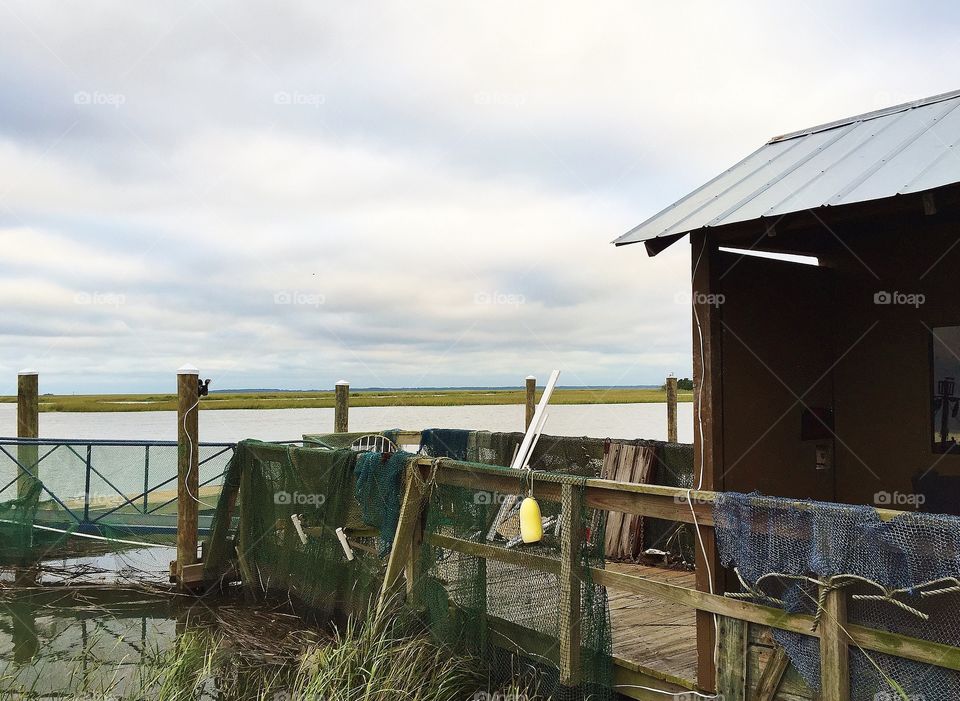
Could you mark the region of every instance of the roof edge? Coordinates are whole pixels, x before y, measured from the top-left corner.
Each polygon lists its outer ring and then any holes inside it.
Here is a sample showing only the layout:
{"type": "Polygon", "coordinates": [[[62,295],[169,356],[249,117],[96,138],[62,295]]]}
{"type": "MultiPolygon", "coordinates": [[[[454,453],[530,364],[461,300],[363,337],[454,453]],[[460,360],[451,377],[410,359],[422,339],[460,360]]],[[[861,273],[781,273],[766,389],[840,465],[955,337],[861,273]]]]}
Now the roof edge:
{"type": "Polygon", "coordinates": [[[866,121],[894,114],[960,97],[960,89],[945,93],[916,100],[835,121],[773,137],[766,143],[771,144],[817,133],[859,122],[866,121]]]}

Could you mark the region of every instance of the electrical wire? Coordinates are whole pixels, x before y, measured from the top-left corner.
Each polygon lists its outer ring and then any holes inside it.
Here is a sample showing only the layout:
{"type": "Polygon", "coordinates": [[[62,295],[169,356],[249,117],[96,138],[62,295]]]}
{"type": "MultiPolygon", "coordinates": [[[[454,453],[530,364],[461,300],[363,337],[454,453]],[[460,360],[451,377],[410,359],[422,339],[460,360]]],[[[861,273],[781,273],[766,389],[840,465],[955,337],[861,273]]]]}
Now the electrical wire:
{"type": "Polygon", "coordinates": [[[186,427],[187,419],[192,411],[198,408],[200,401],[199,395],[196,401],[184,414],[182,424],[183,432],[189,442],[188,465],[188,469],[184,476],[184,487],[188,495],[199,504],[211,509],[216,509],[216,506],[207,503],[201,500],[190,491],[188,479],[193,468],[193,462],[194,448],[192,439],[190,433],[186,427]]]}

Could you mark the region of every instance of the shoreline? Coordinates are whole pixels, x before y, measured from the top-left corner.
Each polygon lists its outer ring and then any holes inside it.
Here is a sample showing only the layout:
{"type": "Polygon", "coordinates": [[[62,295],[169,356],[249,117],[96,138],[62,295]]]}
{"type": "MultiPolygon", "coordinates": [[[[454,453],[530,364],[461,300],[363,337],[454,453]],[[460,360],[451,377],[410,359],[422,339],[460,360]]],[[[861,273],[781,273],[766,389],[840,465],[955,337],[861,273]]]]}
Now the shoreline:
{"type": "MultiPolygon", "coordinates": [[[[444,406],[479,406],[523,404],[525,400],[524,389],[421,390],[405,389],[401,390],[352,390],[349,399],[350,407],[444,406]]],[[[176,394],[145,394],[59,395],[42,395],[39,399],[40,413],[102,412],[106,413],[156,411],[171,411],[177,408],[176,394]]],[[[334,392],[265,391],[261,392],[215,392],[201,400],[201,410],[251,409],[335,408],[334,392]]],[[[551,399],[552,405],[621,404],[666,403],[665,390],[653,388],[588,388],[580,389],[562,388],[556,390],[551,399]]],[[[677,401],[684,403],[693,401],[693,391],[679,391],[677,401]]],[[[16,403],[16,396],[0,397],[0,403],[16,403]]]]}

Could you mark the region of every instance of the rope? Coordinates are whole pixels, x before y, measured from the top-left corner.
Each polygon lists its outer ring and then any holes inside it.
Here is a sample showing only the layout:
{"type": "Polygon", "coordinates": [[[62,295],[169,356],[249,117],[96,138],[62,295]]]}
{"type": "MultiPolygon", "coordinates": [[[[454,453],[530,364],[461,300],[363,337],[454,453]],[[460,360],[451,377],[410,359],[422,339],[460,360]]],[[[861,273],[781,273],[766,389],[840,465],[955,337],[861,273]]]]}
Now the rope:
{"type": "Polygon", "coordinates": [[[786,579],[807,582],[817,586],[819,591],[813,629],[818,627],[823,612],[825,599],[828,593],[858,583],[874,587],[882,592],[877,594],[852,594],[851,599],[855,601],[876,601],[888,603],[926,622],[931,617],[896,597],[907,595],[918,595],[924,598],[960,592],[960,580],[952,577],[936,579],[907,588],[890,588],[862,576],[851,574],[835,575],[824,580],[801,575],[794,575],[782,573],[768,573],[760,577],[754,586],[749,585],[743,578],[738,568],[734,568],[735,573],[746,592],[725,594],[728,598],[769,600],[785,607],[785,602],[764,593],[759,585],[767,578],[786,579]],[[942,584],[951,584],[951,586],[934,589],[925,588],[942,584]]]}

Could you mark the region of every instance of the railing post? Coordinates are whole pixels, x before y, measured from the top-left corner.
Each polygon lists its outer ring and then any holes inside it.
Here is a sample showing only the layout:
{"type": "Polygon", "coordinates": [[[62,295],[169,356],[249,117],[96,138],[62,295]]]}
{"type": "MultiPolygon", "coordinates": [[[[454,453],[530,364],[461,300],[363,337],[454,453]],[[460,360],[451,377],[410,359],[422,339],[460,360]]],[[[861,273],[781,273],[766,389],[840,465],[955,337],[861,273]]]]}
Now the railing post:
{"type": "Polygon", "coordinates": [[[85,470],[84,512],[84,522],[89,524],[90,520],[89,514],[90,506],[90,488],[92,461],[92,445],[88,444],[86,449],[85,470]]]}
{"type": "Polygon", "coordinates": [[[748,642],[749,624],[745,621],[725,616],[719,616],[719,639],[717,679],[717,691],[722,697],[723,701],[747,701],[748,642]]]}
{"type": "Polygon", "coordinates": [[[536,408],[536,378],[531,375],[525,378],[525,429],[528,429],[533,419],[536,408]]]}
{"type": "Polygon", "coordinates": [[[199,451],[198,420],[199,406],[198,371],[194,366],[185,365],[177,371],[178,409],[177,413],[178,459],[178,482],[177,563],[176,572],[181,590],[187,588],[183,569],[197,563],[198,532],[199,451]]]}
{"type": "MultiPolygon", "coordinates": [[[[39,438],[38,375],[37,370],[23,369],[18,374],[17,433],[18,438],[39,438]]],[[[18,450],[18,462],[33,473],[34,477],[39,478],[38,455],[38,447],[34,445],[19,445],[18,450]]],[[[20,470],[17,481],[17,491],[18,497],[23,497],[32,486],[32,479],[20,470]]]]}
{"type": "Polygon", "coordinates": [[[847,604],[845,590],[838,588],[830,588],[823,598],[824,602],[819,624],[820,632],[821,688],[822,698],[832,701],[850,701],[849,639],[845,631],[847,623],[847,604]]]}
{"type": "Polygon", "coordinates": [[[564,483],[561,487],[562,518],[560,568],[560,622],[558,634],[560,653],[560,685],[566,687],[576,687],[580,682],[581,612],[580,547],[582,530],[581,495],[579,488],[564,483]]]}
{"type": "Polygon", "coordinates": [[[349,392],[349,383],[345,380],[339,380],[335,386],[335,403],[334,432],[339,433],[344,433],[348,432],[349,392]]]}
{"type": "Polygon", "coordinates": [[[667,442],[674,443],[678,442],[677,431],[677,404],[678,382],[675,376],[671,375],[666,378],[666,382],[665,386],[666,390],[667,414],[667,442]]]}
{"type": "Polygon", "coordinates": [[[143,513],[145,516],[148,512],[149,476],[149,457],[150,445],[145,446],[144,462],[143,501],[143,513]]]}

